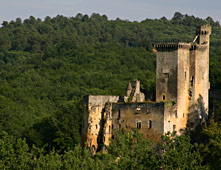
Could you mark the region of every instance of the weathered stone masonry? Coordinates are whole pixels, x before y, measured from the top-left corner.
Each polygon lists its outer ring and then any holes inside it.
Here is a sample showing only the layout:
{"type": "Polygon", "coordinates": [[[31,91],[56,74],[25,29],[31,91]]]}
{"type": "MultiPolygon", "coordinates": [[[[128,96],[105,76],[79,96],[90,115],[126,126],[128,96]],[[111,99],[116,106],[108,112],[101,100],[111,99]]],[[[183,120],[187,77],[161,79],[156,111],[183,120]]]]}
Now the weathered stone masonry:
{"type": "Polygon", "coordinates": [[[87,142],[88,146],[95,150],[99,148],[100,144],[109,145],[109,139],[113,134],[113,129],[132,129],[137,128],[139,132],[143,134],[144,138],[152,139],[154,141],[158,141],[161,135],[169,132],[176,131],[178,135],[188,128],[193,129],[205,121],[208,116],[208,91],[210,87],[209,78],[209,39],[211,32],[211,28],[208,24],[197,28],[196,35],[192,43],[170,43],[156,44],[155,47],[157,51],[156,82],[156,102],[147,102],[144,95],[140,90],[140,82],[137,80],[133,82],[133,87],[129,81],[125,96],[104,96],[100,95],[96,96],[90,95],[85,97],[85,102],[84,121],[82,129],[82,143],[87,142]]]}

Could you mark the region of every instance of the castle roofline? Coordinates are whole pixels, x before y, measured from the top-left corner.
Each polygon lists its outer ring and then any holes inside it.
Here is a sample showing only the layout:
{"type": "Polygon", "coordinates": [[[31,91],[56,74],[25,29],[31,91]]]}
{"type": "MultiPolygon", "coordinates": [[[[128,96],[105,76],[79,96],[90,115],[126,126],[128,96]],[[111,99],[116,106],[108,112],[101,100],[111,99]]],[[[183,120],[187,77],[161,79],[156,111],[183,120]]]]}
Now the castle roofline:
{"type": "Polygon", "coordinates": [[[156,43],[155,46],[156,49],[166,49],[164,48],[168,49],[172,49],[185,48],[190,48],[191,47],[191,43],[177,42],[179,43],[156,43]]]}

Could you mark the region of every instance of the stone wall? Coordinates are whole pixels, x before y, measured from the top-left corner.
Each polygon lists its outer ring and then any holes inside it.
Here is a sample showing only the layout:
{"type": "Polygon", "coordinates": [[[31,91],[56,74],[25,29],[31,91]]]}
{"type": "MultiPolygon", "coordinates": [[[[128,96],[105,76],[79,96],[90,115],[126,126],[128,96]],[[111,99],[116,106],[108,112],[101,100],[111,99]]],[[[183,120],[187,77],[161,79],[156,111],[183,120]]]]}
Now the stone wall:
{"type": "Polygon", "coordinates": [[[121,104],[117,103],[113,103],[112,108],[112,115],[113,129],[118,130],[119,130],[123,128],[128,130],[137,128],[140,133],[143,134],[143,138],[150,139],[156,142],[159,140],[164,131],[164,103],[123,103],[121,104]]]}
{"type": "Polygon", "coordinates": [[[179,130],[180,119],[177,114],[177,105],[174,103],[170,102],[166,102],[165,104],[164,102],[164,129],[163,134],[168,133],[166,132],[171,132],[176,131],[179,135],[180,131],[179,133],[180,128],[179,130]]]}
{"type": "Polygon", "coordinates": [[[88,146],[97,150],[98,146],[98,141],[103,139],[99,139],[99,135],[101,134],[103,130],[103,126],[104,110],[106,103],[110,102],[114,102],[116,103],[118,102],[120,97],[118,96],[113,96],[95,95],[88,95],[90,96],[86,96],[84,100],[85,106],[84,115],[83,117],[84,121],[82,129],[82,143],[83,145],[86,141],[88,146]]]}
{"type": "Polygon", "coordinates": [[[177,81],[177,56],[178,54],[177,49],[169,48],[171,49],[164,49],[158,50],[157,55],[157,59],[156,78],[156,102],[167,101],[175,101],[176,103],[177,97],[177,85],[176,87],[177,81]]]}
{"type": "Polygon", "coordinates": [[[176,124],[176,128],[178,131],[179,134],[180,129],[183,130],[185,129],[187,124],[188,118],[189,99],[189,86],[190,82],[189,75],[190,73],[189,68],[190,60],[189,62],[190,56],[190,49],[191,45],[189,44],[188,48],[179,48],[178,50],[178,54],[177,73],[177,80],[178,78],[177,84],[178,88],[177,89],[177,104],[176,102],[177,107],[176,116],[178,121],[176,124]]]}

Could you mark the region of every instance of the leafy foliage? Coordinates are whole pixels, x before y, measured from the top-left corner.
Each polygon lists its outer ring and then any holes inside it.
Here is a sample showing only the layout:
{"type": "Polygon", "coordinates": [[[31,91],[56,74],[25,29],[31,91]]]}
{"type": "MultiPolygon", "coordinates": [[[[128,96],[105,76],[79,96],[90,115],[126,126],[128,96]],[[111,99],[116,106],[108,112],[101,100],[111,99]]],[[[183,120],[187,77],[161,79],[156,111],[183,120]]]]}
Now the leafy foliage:
{"type": "Polygon", "coordinates": [[[200,134],[201,144],[200,146],[201,152],[204,158],[204,163],[210,165],[210,169],[214,170],[219,169],[221,168],[221,125],[217,123],[213,122],[209,127],[204,129],[200,134]]]}
{"type": "Polygon", "coordinates": [[[202,160],[202,159],[198,150],[196,149],[198,148],[197,144],[193,145],[190,142],[190,138],[189,136],[185,136],[183,135],[179,137],[169,133],[164,136],[162,136],[162,141],[160,144],[160,149],[162,152],[159,159],[161,163],[161,167],[166,170],[177,169],[189,170],[206,169],[206,167],[201,166],[202,160]]]}
{"type": "Polygon", "coordinates": [[[5,132],[2,132],[0,135],[0,169],[5,169],[22,170],[28,168],[28,163],[30,158],[29,149],[28,145],[27,145],[25,140],[20,139],[16,139],[15,137],[9,135],[5,132]]]}
{"type": "Polygon", "coordinates": [[[100,169],[100,170],[117,169],[129,169],[133,170],[137,169],[146,170],[171,169],[170,170],[182,169],[180,170],[189,169],[206,169],[201,164],[199,160],[198,155],[193,149],[194,145],[190,144],[189,138],[184,136],[172,138],[166,135],[163,141],[164,145],[161,145],[160,152],[155,152],[152,142],[143,139],[142,136],[135,131],[131,132],[124,130],[118,133],[115,133],[115,138],[107,148],[107,153],[98,153],[94,158],[88,149],[83,149],[78,145],[72,150],[68,150],[61,154],[54,150],[49,153],[45,153],[43,149],[36,148],[34,145],[31,150],[23,139],[16,139],[5,132],[1,135],[0,142],[1,143],[0,150],[0,163],[1,169],[32,169],[36,170],[51,169],[55,170],[60,169],[68,170],[73,169],[95,170],[100,169]]]}
{"type": "MultiPolygon", "coordinates": [[[[47,17],[43,20],[31,16],[23,21],[19,18],[10,22],[4,21],[0,30],[0,132],[3,132],[1,136],[1,159],[0,165],[7,169],[18,169],[30,164],[31,169],[87,169],[87,163],[90,162],[90,169],[103,169],[107,168],[103,161],[112,168],[137,168],[142,169],[160,166],[166,168],[171,167],[184,168],[180,162],[189,160],[193,168],[198,164],[191,159],[198,160],[198,151],[192,152],[195,147],[188,143],[188,139],[178,138],[177,142],[167,143],[168,137],[164,138],[165,149],[168,149],[168,154],[163,156],[163,160],[172,159],[173,153],[179,161],[175,159],[169,164],[156,162],[150,141],[144,141],[138,136],[124,132],[117,142],[112,144],[109,149],[110,154],[97,156],[93,159],[87,150],[82,150],[78,145],[80,141],[80,130],[82,119],[82,100],[84,95],[91,94],[101,94],[124,95],[125,89],[129,80],[140,79],[142,90],[148,98],[154,99],[155,91],[155,54],[152,49],[155,42],[175,42],[180,41],[191,42],[195,34],[195,27],[207,23],[212,25],[210,60],[210,74],[211,90],[220,89],[221,85],[220,77],[221,73],[221,39],[221,31],[220,24],[209,17],[204,20],[193,16],[186,15],[176,12],[171,20],[164,17],[160,19],[147,19],[140,22],[132,22],[118,19],[109,21],[106,15],[92,14],[91,16],[79,14],[69,18],[59,15],[53,18],[47,17]],[[169,151],[171,147],[185,153],[181,159],[178,152],[169,151]],[[136,144],[130,138],[126,138],[127,134],[138,140],[136,144]],[[121,156],[117,165],[114,159],[121,156]],[[38,148],[45,148],[33,150],[33,144],[38,148]],[[180,140],[184,145],[177,145],[180,140]],[[25,137],[27,141],[21,140],[25,137]],[[33,155],[37,155],[35,160],[33,155]],[[191,151],[190,155],[186,154],[191,151]],[[74,162],[71,157],[75,158],[74,162]],[[150,162],[143,159],[151,160],[150,162]]],[[[203,131],[203,136],[209,140],[201,146],[205,164],[215,161],[213,168],[219,167],[217,159],[204,159],[212,155],[221,156],[214,151],[219,150],[219,125],[216,125],[213,136],[210,129],[203,131]]],[[[216,106],[215,115],[216,121],[220,121],[220,99],[215,99],[216,106]]]]}
{"type": "Polygon", "coordinates": [[[145,140],[142,137],[137,131],[127,131],[123,130],[118,133],[115,133],[115,137],[112,141],[110,145],[107,149],[109,154],[113,156],[112,161],[113,163],[115,159],[117,163],[115,165],[114,169],[139,169],[143,170],[158,169],[157,165],[158,166],[156,158],[154,154],[153,146],[151,141],[145,140]]]}

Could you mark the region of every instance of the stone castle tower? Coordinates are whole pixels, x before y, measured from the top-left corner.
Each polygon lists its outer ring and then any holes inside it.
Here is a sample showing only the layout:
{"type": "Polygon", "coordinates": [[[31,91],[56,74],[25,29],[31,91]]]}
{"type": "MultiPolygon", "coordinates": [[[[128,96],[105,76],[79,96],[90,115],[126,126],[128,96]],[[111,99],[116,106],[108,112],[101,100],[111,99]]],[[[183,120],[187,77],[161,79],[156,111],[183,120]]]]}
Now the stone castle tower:
{"type": "Polygon", "coordinates": [[[109,140],[113,135],[113,130],[115,129],[119,130],[123,128],[128,130],[137,128],[139,132],[143,134],[143,137],[154,141],[158,141],[161,135],[169,132],[176,131],[178,135],[182,133],[187,129],[193,129],[204,122],[208,116],[208,91],[210,87],[209,78],[209,43],[211,31],[211,25],[205,25],[197,28],[196,35],[192,43],[164,43],[156,44],[155,47],[157,51],[156,82],[156,102],[151,102],[145,101],[145,96],[140,90],[140,81],[135,80],[132,87],[130,81],[127,87],[125,96],[113,96],[93,95],[85,96],[85,109],[83,118],[84,122],[82,128],[82,145],[87,141],[87,145],[95,151],[104,145],[109,145],[109,140]]]}
{"type": "Polygon", "coordinates": [[[199,117],[203,119],[207,119],[208,111],[208,89],[210,88],[209,77],[209,43],[211,31],[211,25],[205,25],[197,28],[195,40],[191,43],[178,43],[156,44],[155,46],[157,50],[157,59],[156,78],[157,76],[156,85],[156,102],[173,101],[176,103],[176,117],[179,119],[175,119],[176,129],[185,129],[188,122],[189,123],[189,127],[193,128],[197,126],[199,122],[199,117]]]}

